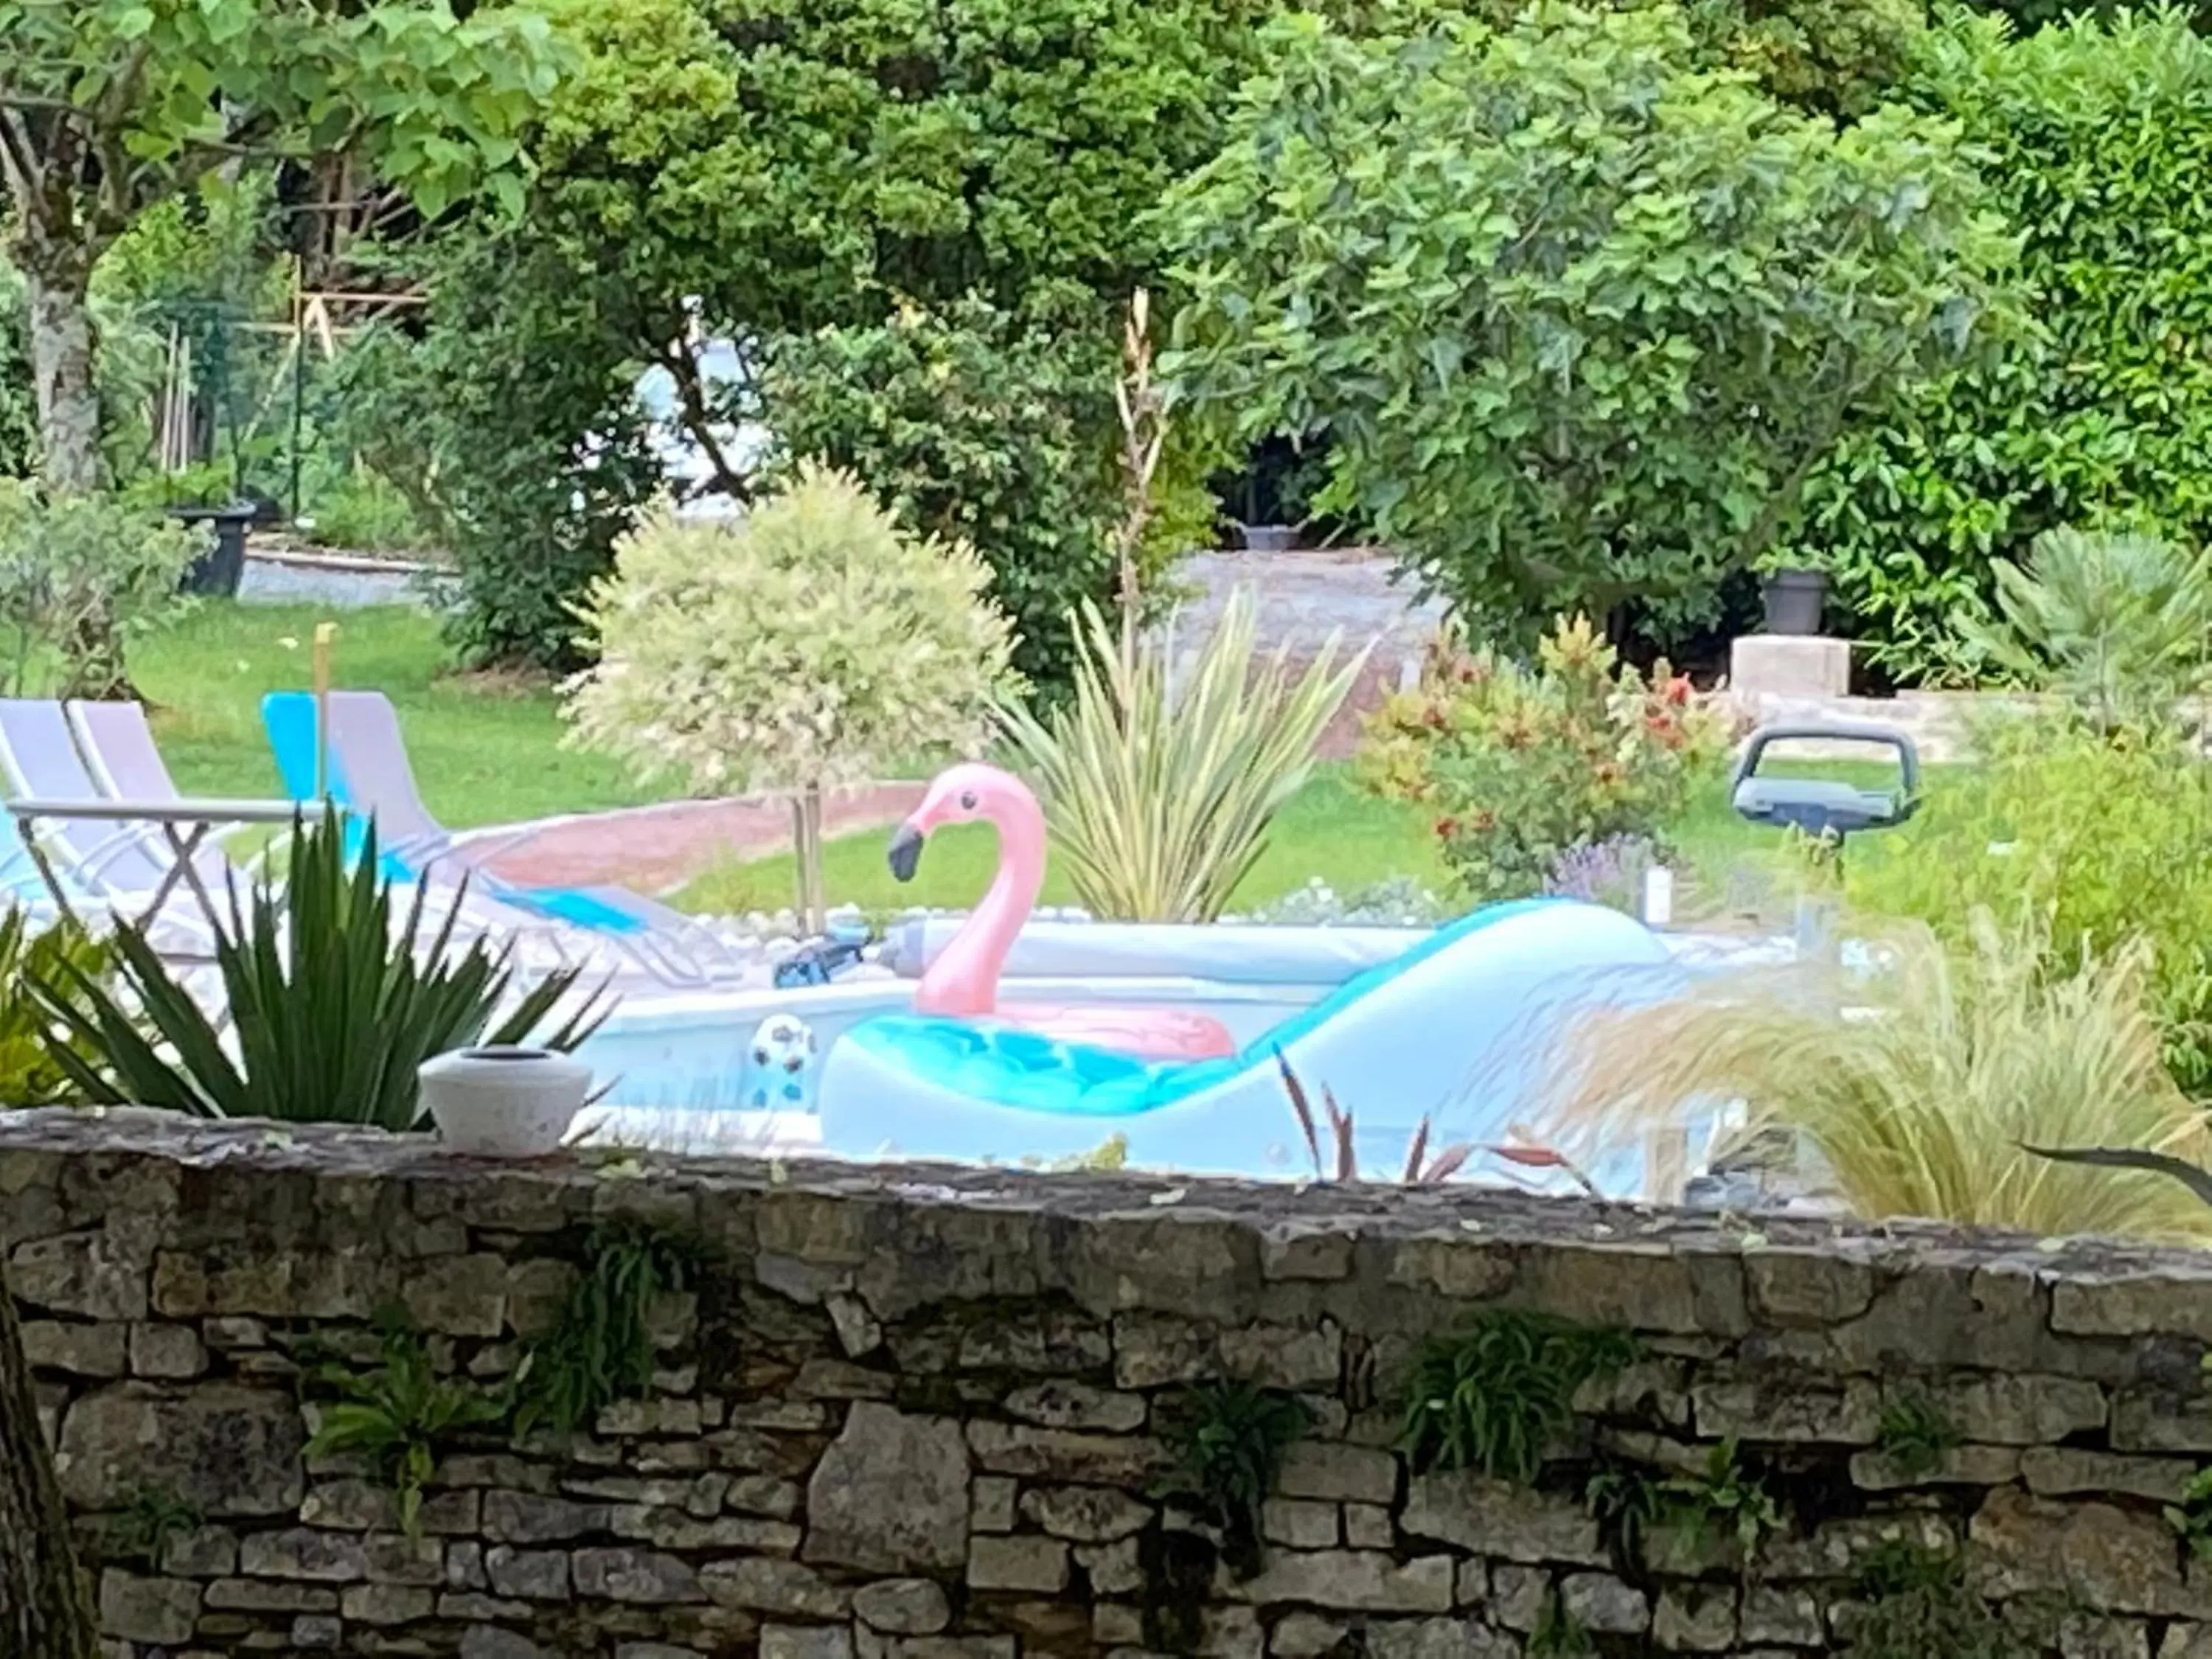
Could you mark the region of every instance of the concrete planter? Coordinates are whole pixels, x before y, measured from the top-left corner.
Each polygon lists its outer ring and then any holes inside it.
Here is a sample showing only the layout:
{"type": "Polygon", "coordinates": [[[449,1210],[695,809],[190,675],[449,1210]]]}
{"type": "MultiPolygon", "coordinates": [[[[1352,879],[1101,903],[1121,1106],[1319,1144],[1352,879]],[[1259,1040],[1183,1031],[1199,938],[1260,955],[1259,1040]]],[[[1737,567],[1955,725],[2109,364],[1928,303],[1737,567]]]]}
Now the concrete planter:
{"type": "Polygon", "coordinates": [[[545,1049],[510,1046],[489,1046],[459,1050],[436,1057],[420,1069],[421,1099],[447,1145],[454,1151],[485,1157],[534,1158],[555,1152],[589,1095],[592,1079],[592,1067],[573,1057],[545,1049]]]}

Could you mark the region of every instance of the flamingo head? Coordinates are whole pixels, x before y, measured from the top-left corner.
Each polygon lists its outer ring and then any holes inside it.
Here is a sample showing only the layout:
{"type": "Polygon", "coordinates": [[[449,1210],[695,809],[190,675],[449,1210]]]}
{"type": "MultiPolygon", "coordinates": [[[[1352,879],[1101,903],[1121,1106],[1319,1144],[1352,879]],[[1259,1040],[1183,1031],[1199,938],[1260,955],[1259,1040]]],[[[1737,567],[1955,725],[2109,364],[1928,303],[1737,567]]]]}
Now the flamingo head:
{"type": "Polygon", "coordinates": [[[1042,815],[1033,793],[1019,779],[995,767],[969,762],[949,769],[934,778],[920,806],[895,830],[888,851],[888,864],[895,878],[903,883],[913,878],[929,835],[943,825],[981,821],[997,827],[1003,841],[1016,833],[1042,842],[1042,815]]]}

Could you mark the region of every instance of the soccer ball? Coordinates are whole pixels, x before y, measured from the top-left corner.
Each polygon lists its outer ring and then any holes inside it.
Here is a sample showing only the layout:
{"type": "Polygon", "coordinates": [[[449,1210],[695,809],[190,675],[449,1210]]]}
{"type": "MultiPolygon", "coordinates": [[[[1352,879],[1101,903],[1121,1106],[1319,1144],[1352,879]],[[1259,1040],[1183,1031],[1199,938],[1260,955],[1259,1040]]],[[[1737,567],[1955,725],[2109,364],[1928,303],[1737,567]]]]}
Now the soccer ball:
{"type": "Polygon", "coordinates": [[[747,1103],[755,1110],[788,1110],[803,1109],[808,1104],[810,1078],[817,1061],[817,1048],[814,1033],[805,1023],[788,1014],[775,1014],[763,1021],[754,1034],[749,1049],[750,1082],[747,1103]]]}

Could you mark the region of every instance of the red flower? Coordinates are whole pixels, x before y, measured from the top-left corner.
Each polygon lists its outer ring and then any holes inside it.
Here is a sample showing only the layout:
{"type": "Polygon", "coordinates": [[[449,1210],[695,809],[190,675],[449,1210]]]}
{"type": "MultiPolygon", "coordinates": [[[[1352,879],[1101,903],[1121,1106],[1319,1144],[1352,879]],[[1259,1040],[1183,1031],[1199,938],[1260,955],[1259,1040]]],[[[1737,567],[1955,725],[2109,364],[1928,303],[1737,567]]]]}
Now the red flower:
{"type": "Polygon", "coordinates": [[[1445,816],[1436,820],[1433,828],[1438,839],[1449,840],[1457,834],[1460,827],[1456,818],[1449,816],[1445,816]]]}
{"type": "Polygon", "coordinates": [[[1667,681],[1663,691],[1664,699],[1668,703],[1676,706],[1686,706],[1692,692],[1691,682],[1686,676],[1674,676],[1667,681]]]}

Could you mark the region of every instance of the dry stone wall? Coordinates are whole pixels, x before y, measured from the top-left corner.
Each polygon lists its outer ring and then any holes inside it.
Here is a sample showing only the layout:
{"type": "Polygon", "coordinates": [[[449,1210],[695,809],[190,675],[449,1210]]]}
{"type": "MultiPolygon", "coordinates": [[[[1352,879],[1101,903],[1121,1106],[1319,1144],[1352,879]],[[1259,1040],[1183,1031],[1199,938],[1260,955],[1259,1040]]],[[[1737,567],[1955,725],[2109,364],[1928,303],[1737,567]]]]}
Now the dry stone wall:
{"type": "Polygon", "coordinates": [[[294,1652],[593,1659],[1085,1659],[1176,1650],[1220,1659],[1700,1653],[1775,1659],[1855,1650],[1902,1659],[1876,1588],[1866,1564],[1901,1549],[1964,1573],[1953,1601],[2003,1624],[2010,1646],[1941,1637],[1929,1651],[2137,1659],[2212,1657],[2212,1577],[2166,1516],[2212,1450],[2212,1259],[2102,1244],[1776,1223],[1466,1192],[1286,1188],[948,1170],[557,1158],[527,1167],[469,1162],[415,1139],[21,1112],[0,1115],[0,1236],[66,1494],[103,1550],[98,1601],[115,1659],[294,1652]],[[362,1351],[380,1310],[399,1307],[449,1381],[491,1391],[510,1375],[611,1217],[684,1234],[707,1255],[695,1288],[653,1308],[652,1382],[570,1438],[474,1430],[442,1446],[411,1531],[387,1486],[362,1464],[303,1456],[316,1407],[300,1385],[304,1340],[362,1351]],[[1570,1329],[1632,1331],[1636,1357],[1586,1383],[1537,1483],[1413,1469],[1397,1449],[1405,1376],[1419,1343],[1503,1309],[1540,1310],[1570,1329]],[[1169,1424],[1184,1389],[1235,1378],[1299,1395],[1313,1417],[1265,1504],[1261,1570],[1237,1578],[1186,1502],[1162,1497],[1169,1424]],[[1713,1448],[1729,1446],[1774,1506],[1747,1560],[1729,1527],[1659,1527],[1632,1553],[1583,1491],[1589,1470],[1639,1468],[1712,1496],[1713,1448]],[[112,1540],[133,1520],[149,1533],[127,1560],[112,1540]]]}

